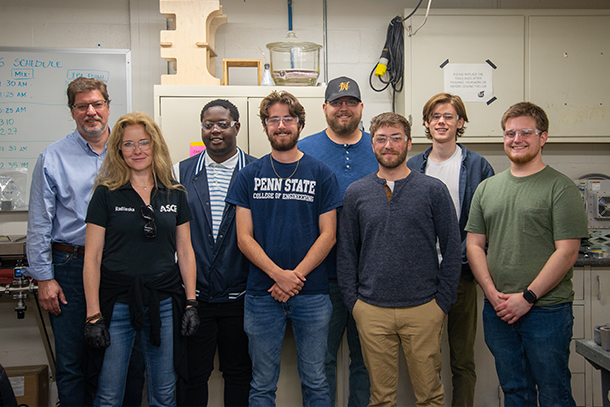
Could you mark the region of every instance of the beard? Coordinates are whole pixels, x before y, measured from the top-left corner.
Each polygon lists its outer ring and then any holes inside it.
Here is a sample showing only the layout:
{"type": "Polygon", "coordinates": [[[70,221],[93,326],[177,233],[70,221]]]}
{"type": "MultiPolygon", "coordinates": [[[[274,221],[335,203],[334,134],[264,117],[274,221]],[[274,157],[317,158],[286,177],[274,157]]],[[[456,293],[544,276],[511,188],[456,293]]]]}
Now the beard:
{"type": "Polygon", "coordinates": [[[272,148],[277,151],[288,151],[294,148],[297,144],[300,134],[301,133],[297,131],[293,132],[285,131],[276,131],[272,134],[268,134],[268,129],[266,132],[272,148]],[[287,139],[283,140],[278,139],[274,136],[278,134],[284,134],[287,133],[291,133],[291,137],[287,139]]]}
{"type": "Polygon", "coordinates": [[[333,132],[340,135],[346,135],[350,134],[354,132],[358,129],[361,117],[357,117],[353,116],[350,118],[349,122],[344,124],[340,124],[336,118],[328,115],[326,117],[328,125],[333,132]]]}
{"type": "Polygon", "coordinates": [[[406,147],[404,150],[399,150],[398,155],[391,158],[387,156],[382,155],[382,153],[375,151],[375,155],[378,161],[381,166],[387,169],[392,169],[396,168],[404,163],[406,159],[407,153],[406,147]]]}
{"type": "Polygon", "coordinates": [[[540,151],[540,147],[536,152],[530,150],[526,155],[517,156],[513,154],[511,149],[510,148],[506,149],[505,147],[505,151],[508,157],[513,163],[521,165],[526,164],[530,162],[537,156],[540,151]]]}
{"type": "Polygon", "coordinates": [[[90,124],[86,125],[84,122],[82,125],[77,124],[77,129],[80,134],[87,137],[94,138],[98,138],[102,136],[106,130],[107,126],[101,121],[95,123],[93,126],[90,124]]]}

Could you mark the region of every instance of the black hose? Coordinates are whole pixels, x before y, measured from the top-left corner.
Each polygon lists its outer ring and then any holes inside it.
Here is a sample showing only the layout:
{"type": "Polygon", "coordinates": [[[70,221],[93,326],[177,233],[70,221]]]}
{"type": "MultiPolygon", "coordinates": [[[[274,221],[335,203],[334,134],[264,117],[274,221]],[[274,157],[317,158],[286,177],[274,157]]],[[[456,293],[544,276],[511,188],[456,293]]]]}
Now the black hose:
{"type": "Polygon", "coordinates": [[[421,4],[423,0],[419,0],[419,2],[413,11],[405,18],[398,16],[392,19],[387,29],[384,51],[387,49],[388,57],[388,61],[386,73],[381,77],[378,79],[384,86],[378,90],[373,84],[373,78],[377,65],[377,63],[369,75],[369,83],[371,88],[377,92],[382,92],[390,86],[392,87],[392,111],[395,112],[395,97],[397,92],[401,92],[403,88],[404,64],[404,30],[403,23],[415,13],[421,4]]]}

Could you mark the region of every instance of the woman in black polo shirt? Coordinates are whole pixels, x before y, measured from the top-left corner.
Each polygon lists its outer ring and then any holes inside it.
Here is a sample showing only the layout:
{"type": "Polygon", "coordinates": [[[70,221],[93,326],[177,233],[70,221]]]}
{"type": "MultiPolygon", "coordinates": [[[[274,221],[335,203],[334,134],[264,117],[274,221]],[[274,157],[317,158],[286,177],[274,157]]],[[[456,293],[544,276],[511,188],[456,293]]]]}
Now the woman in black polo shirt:
{"type": "Polygon", "coordinates": [[[192,217],[184,188],[176,182],[172,174],[171,161],[167,146],[156,123],[147,114],[136,112],[121,116],[113,129],[107,145],[107,153],[97,178],[95,190],[88,208],[84,268],[84,282],[87,307],[86,341],[91,349],[93,372],[86,370],[88,382],[98,381],[94,406],[121,406],[130,354],[135,341],[139,340],[145,355],[146,364],[148,404],[158,406],[175,406],[175,372],[184,376],[185,368],[182,335],[191,335],[199,324],[195,298],[196,269],[194,253],[191,245],[189,222],[192,217]]]}

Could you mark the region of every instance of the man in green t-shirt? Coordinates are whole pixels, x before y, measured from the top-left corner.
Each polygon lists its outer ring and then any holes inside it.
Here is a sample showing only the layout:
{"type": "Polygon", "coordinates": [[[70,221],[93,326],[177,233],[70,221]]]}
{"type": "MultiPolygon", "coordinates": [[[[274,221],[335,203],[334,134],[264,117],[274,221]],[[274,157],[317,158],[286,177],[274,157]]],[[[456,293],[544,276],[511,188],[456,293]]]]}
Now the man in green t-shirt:
{"type": "Polygon", "coordinates": [[[587,223],[582,200],[574,183],[567,177],[543,163],[542,149],[548,138],[548,119],[543,109],[529,102],[512,105],[504,114],[501,122],[504,133],[504,149],[511,162],[511,168],[480,183],[474,195],[467,225],[467,253],[472,272],[483,290],[486,298],[483,314],[485,341],[495,358],[497,372],[505,397],[505,406],[555,405],[575,406],[570,383],[571,376],[568,365],[573,324],[572,303],[574,295],[572,287],[573,265],[577,257],[581,239],[588,236],[587,223]]]}

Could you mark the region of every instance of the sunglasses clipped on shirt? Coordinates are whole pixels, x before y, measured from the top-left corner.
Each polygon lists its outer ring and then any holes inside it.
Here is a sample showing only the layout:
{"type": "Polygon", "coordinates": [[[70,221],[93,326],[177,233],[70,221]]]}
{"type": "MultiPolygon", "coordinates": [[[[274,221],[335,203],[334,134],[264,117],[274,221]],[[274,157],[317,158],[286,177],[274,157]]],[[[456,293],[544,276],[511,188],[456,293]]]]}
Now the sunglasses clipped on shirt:
{"type": "Polygon", "coordinates": [[[144,227],[144,233],[147,238],[155,238],[157,234],[157,229],[154,216],[154,210],[152,205],[145,205],[141,207],[141,214],[144,219],[148,221],[144,227]]]}

